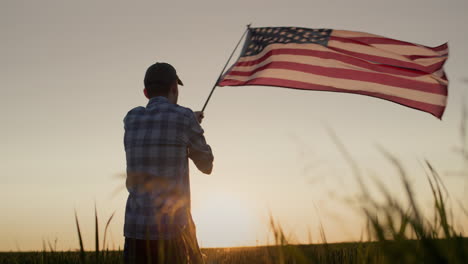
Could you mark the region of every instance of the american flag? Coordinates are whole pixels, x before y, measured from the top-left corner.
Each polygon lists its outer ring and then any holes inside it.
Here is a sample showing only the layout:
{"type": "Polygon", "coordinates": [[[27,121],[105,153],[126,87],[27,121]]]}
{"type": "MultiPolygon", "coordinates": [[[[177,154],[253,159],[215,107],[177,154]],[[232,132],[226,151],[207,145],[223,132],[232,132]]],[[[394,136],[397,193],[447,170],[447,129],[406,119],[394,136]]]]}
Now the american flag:
{"type": "Polygon", "coordinates": [[[299,89],[353,93],[375,97],[387,100],[430,113],[438,118],[442,117],[447,101],[447,89],[448,83],[443,66],[448,57],[448,45],[444,44],[436,47],[430,47],[388,38],[368,33],[340,30],[291,27],[260,27],[258,28],[249,28],[245,43],[239,59],[219,80],[218,86],[266,85],[299,89]]]}

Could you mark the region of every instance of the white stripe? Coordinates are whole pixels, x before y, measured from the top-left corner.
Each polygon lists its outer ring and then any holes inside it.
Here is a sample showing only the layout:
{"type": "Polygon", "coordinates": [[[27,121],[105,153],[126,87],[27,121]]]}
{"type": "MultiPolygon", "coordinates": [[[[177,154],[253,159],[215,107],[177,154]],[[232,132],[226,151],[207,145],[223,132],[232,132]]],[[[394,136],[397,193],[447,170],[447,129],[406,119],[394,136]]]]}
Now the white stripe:
{"type": "MultiPolygon", "coordinates": [[[[437,58],[428,60],[424,60],[418,63],[420,61],[413,61],[401,55],[396,54],[378,49],[371,46],[366,46],[354,44],[350,45],[347,45],[351,43],[344,43],[336,41],[330,41],[329,46],[336,47],[347,50],[372,55],[383,57],[392,58],[404,62],[416,64],[420,65],[424,67],[445,59],[447,58],[437,58]]],[[[251,56],[247,56],[239,58],[238,62],[249,62],[254,61],[261,58],[269,52],[276,49],[290,49],[309,50],[329,52],[336,53],[340,53],[318,44],[295,44],[297,43],[282,44],[276,43],[278,44],[271,44],[267,46],[258,54],[251,56]]],[[[343,55],[351,57],[365,61],[371,64],[371,62],[361,58],[355,57],[351,55],[341,54],[343,55]]]]}
{"type": "Polygon", "coordinates": [[[446,96],[392,86],[368,82],[336,78],[291,70],[281,69],[266,69],[249,76],[236,76],[229,73],[224,79],[226,80],[231,79],[245,82],[257,78],[273,78],[310,83],[318,85],[335,87],[336,88],[345,89],[351,91],[364,91],[378,93],[393,96],[440,106],[445,106],[446,96]]]}
{"type": "Polygon", "coordinates": [[[395,53],[372,46],[365,45],[352,43],[346,43],[339,41],[333,40],[328,41],[328,46],[337,48],[349,51],[365,54],[369,55],[382,57],[394,59],[404,62],[419,64],[419,63],[411,60],[400,54],[395,53]]]}
{"type": "Polygon", "coordinates": [[[380,38],[386,38],[378,35],[362,32],[351,31],[343,30],[333,30],[331,35],[333,36],[345,38],[365,37],[380,38]]]}
{"type": "Polygon", "coordinates": [[[441,79],[435,75],[426,75],[413,77],[387,73],[376,71],[340,61],[332,59],[325,59],[311,56],[297,55],[281,54],[276,55],[272,55],[260,63],[254,65],[246,66],[236,66],[232,68],[233,71],[237,71],[250,72],[255,70],[263,66],[275,61],[291,62],[330,68],[343,69],[357,70],[371,73],[375,73],[387,75],[415,81],[425,82],[431,84],[447,84],[447,81],[441,79]]]}
{"type": "Polygon", "coordinates": [[[298,44],[294,43],[282,44],[278,43],[276,44],[271,44],[267,46],[259,53],[255,55],[249,56],[247,56],[239,58],[238,62],[245,62],[254,61],[263,57],[264,55],[272,50],[279,49],[288,49],[309,50],[331,52],[336,53],[335,51],[331,51],[331,50],[321,45],[317,44],[298,44]]]}
{"type": "Polygon", "coordinates": [[[440,56],[440,53],[434,51],[428,48],[421,46],[408,45],[386,44],[370,44],[373,46],[377,48],[398,54],[405,55],[409,55],[430,56],[440,56]]]}
{"type": "MultiPolygon", "coordinates": [[[[351,31],[341,30],[333,30],[330,36],[334,36],[344,38],[357,38],[361,37],[378,38],[379,38],[395,40],[397,39],[394,39],[378,35],[362,32],[351,31]]],[[[402,45],[406,47],[412,44],[419,47],[430,50],[431,52],[435,52],[438,55],[447,55],[448,53],[448,49],[447,49],[440,51],[434,51],[429,48],[431,47],[426,47],[422,45],[405,41],[401,41],[409,43],[408,45],[402,45]]],[[[392,45],[390,44],[369,44],[374,46],[377,45],[392,45]]],[[[420,54],[412,54],[415,55],[422,55],[420,54]]],[[[409,55],[411,54],[407,54],[405,55],[409,55]]]]}

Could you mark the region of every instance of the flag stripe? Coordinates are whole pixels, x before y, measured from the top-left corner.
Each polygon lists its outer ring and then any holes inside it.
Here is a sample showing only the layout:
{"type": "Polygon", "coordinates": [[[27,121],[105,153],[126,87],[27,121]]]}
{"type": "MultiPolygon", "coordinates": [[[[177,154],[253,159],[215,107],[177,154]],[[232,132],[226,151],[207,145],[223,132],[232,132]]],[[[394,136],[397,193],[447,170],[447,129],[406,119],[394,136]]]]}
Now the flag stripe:
{"type": "Polygon", "coordinates": [[[363,45],[352,43],[341,42],[341,41],[330,38],[330,40],[328,43],[328,47],[337,48],[342,49],[340,50],[345,50],[362,54],[370,55],[375,57],[392,59],[400,61],[404,63],[413,63],[418,66],[426,66],[431,65],[438,62],[444,61],[448,58],[445,56],[440,56],[431,58],[427,58],[423,61],[413,61],[404,55],[395,53],[391,51],[384,50],[371,46],[363,45]]]}
{"type": "Polygon", "coordinates": [[[339,30],[333,30],[332,33],[333,36],[336,36],[346,38],[366,37],[372,38],[379,37],[381,37],[377,35],[368,33],[355,31],[339,30]]]}
{"type": "Polygon", "coordinates": [[[281,69],[267,69],[253,74],[249,76],[228,75],[223,78],[226,79],[231,79],[246,82],[256,78],[276,78],[295,81],[311,83],[324,86],[328,86],[348,90],[353,92],[358,91],[366,91],[389,95],[416,101],[420,101],[425,103],[437,105],[445,105],[446,96],[442,95],[413,90],[387,85],[362,81],[346,79],[336,78],[320,75],[293,70],[281,69]]]}
{"type": "Polygon", "coordinates": [[[435,105],[422,102],[418,100],[412,100],[380,93],[365,91],[362,90],[358,91],[350,91],[345,89],[341,89],[322,85],[318,85],[311,83],[275,78],[257,78],[247,81],[241,81],[230,79],[225,79],[218,85],[223,86],[231,86],[254,85],[262,85],[269,86],[286,87],[305,90],[311,90],[326,91],[339,92],[352,93],[371,96],[398,103],[403,105],[409,107],[420,110],[430,113],[438,118],[442,117],[445,107],[443,106],[435,105]]]}
{"type": "Polygon", "coordinates": [[[233,68],[228,75],[247,76],[253,75],[256,73],[268,69],[281,69],[294,70],[331,77],[348,79],[353,80],[393,86],[410,89],[445,95],[446,93],[446,87],[438,83],[431,83],[397,77],[379,73],[368,72],[360,70],[337,68],[318,66],[323,64],[312,65],[294,62],[290,60],[286,61],[276,60],[264,65],[259,65],[259,66],[249,70],[245,70],[239,67],[233,68]]]}
{"type": "Polygon", "coordinates": [[[448,53],[448,43],[443,44],[435,47],[431,47],[412,43],[398,40],[384,37],[372,34],[361,32],[357,32],[341,30],[333,30],[331,36],[333,37],[337,37],[350,40],[373,45],[374,44],[385,44],[402,45],[422,47],[429,49],[439,54],[448,53]]]}
{"type": "Polygon", "coordinates": [[[411,60],[416,60],[421,59],[430,58],[443,57],[441,56],[448,58],[447,55],[430,56],[418,55],[406,55],[404,56],[411,60]]]}
{"type": "MultiPolygon", "coordinates": [[[[263,50],[259,54],[251,56],[242,57],[237,61],[241,62],[253,60],[255,58],[260,58],[269,51],[273,49],[287,47],[292,49],[303,50],[316,50],[332,52],[347,56],[348,58],[351,57],[372,63],[377,64],[377,63],[389,66],[404,68],[411,70],[421,71],[426,74],[431,73],[438,69],[444,64],[445,60],[442,61],[433,65],[427,66],[421,65],[411,61],[411,60],[402,57],[405,61],[378,56],[371,55],[357,52],[351,51],[337,47],[329,46],[329,48],[316,44],[270,44],[263,50]]],[[[342,45],[338,45],[338,46],[342,47],[342,45]]]]}
{"type": "MultiPolygon", "coordinates": [[[[332,60],[337,61],[337,64],[341,63],[367,69],[373,71],[406,77],[411,77],[428,76],[435,79],[441,79],[434,74],[430,74],[421,71],[404,68],[378,64],[373,63],[347,55],[330,50],[326,51],[321,51],[327,49],[319,45],[309,46],[309,49],[301,49],[293,48],[296,44],[278,44],[276,45],[270,45],[261,53],[255,56],[251,56],[239,59],[235,66],[250,66],[258,64],[270,59],[271,56],[286,55],[308,57],[314,57],[324,59],[321,61],[327,61],[332,60]],[[286,47],[288,48],[281,48],[286,47]]],[[[441,80],[439,81],[443,82],[445,81],[441,80]]]]}
{"type": "Polygon", "coordinates": [[[443,65],[445,61],[440,62],[432,65],[425,66],[410,62],[403,61],[391,58],[384,57],[380,56],[376,56],[362,53],[351,51],[344,49],[328,46],[334,51],[349,55],[366,60],[387,65],[406,68],[418,70],[428,73],[432,73],[438,69],[443,65]]]}
{"type": "Polygon", "coordinates": [[[397,77],[415,81],[424,82],[421,84],[427,85],[427,84],[431,85],[435,84],[440,85],[447,85],[447,82],[440,77],[433,74],[423,74],[419,73],[416,75],[408,76],[408,74],[400,74],[397,67],[396,69],[382,67],[370,67],[364,63],[364,67],[359,66],[361,65],[352,64],[331,58],[328,56],[324,57],[316,56],[291,54],[279,53],[285,50],[274,50],[271,52],[266,54],[259,63],[251,65],[244,63],[239,63],[235,64],[231,71],[252,71],[267,64],[274,62],[289,62],[300,63],[308,65],[315,65],[330,68],[347,69],[356,70],[356,74],[358,74],[362,71],[369,73],[374,73],[397,77]],[[385,68],[384,72],[381,68],[385,68]],[[391,73],[396,71],[396,74],[391,73]]]}
{"type": "Polygon", "coordinates": [[[448,43],[445,43],[441,45],[433,48],[430,49],[433,49],[434,51],[443,52],[447,52],[448,54],[448,43]]]}
{"type": "Polygon", "coordinates": [[[425,47],[412,44],[410,45],[399,44],[389,43],[372,43],[362,42],[360,38],[346,38],[338,37],[331,35],[330,40],[334,41],[338,41],[344,43],[352,43],[358,45],[377,48],[383,50],[398,54],[407,57],[407,55],[416,55],[426,57],[439,57],[442,55],[437,52],[425,47]]]}
{"type": "Polygon", "coordinates": [[[439,70],[434,72],[433,75],[445,81],[445,82],[448,86],[448,80],[445,73],[444,69],[442,68],[443,69],[439,69],[439,70]]]}
{"type": "Polygon", "coordinates": [[[372,44],[372,46],[373,46],[380,49],[387,50],[403,55],[408,58],[415,57],[424,57],[428,58],[431,57],[435,58],[437,57],[446,56],[447,55],[433,50],[429,48],[422,46],[413,45],[411,46],[398,45],[390,44],[372,44]]]}

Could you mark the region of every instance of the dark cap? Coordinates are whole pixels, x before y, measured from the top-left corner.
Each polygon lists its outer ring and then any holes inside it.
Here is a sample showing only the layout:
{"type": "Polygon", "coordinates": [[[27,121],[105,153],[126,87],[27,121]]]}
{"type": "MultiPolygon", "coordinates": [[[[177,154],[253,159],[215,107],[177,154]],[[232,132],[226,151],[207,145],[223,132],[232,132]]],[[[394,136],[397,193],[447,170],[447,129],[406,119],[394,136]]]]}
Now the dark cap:
{"type": "Polygon", "coordinates": [[[171,64],[158,62],[148,68],[145,75],[144,82],[145,88],[150,86],[159,84],[168,85],[172,83],[176,79],[179,85],[184,85],[180,79],[177,75],[175,68],[171,64]]]}

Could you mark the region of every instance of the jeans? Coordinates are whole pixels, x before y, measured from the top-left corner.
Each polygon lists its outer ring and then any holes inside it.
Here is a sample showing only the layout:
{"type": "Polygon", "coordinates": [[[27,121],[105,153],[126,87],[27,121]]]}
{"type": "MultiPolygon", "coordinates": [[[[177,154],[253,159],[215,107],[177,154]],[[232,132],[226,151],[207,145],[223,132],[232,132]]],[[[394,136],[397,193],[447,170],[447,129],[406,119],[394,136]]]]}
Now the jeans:
{"type": "Polygon", "coordinates": [[[204,263],[201,251],[198,245],[195,229],[195,226],[191,220],[190,223],[182,232],[171,239],[151,240],[143,240],[125,237],[124,254],[124,263],[127,264],[202,264],[204,263]]]}

